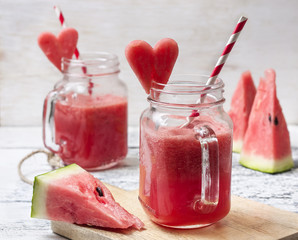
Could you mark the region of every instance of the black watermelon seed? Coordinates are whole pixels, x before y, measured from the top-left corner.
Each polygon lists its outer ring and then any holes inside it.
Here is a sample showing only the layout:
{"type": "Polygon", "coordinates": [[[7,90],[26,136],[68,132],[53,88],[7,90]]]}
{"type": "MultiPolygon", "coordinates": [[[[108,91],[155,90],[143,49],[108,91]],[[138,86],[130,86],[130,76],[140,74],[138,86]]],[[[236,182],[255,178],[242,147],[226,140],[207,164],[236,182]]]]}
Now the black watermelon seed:
{"type": "Polygon", "coordinates": [[[269,120],[270,124],[272,120],[271,118],[271,114],[269,114],[269,120]]]}
{"type": "Polygon", "coordinates": [[[274,125],[278,125],[279,121],[278,123],[278,118],[276,116],[274,120],[274,125]]]}
{"type": "Polygon", "coordinates": [[[100,187],[96,187],[96,190],[101,198],[102,197],[104,196],[103,193],[102,189],[100,187]]]}

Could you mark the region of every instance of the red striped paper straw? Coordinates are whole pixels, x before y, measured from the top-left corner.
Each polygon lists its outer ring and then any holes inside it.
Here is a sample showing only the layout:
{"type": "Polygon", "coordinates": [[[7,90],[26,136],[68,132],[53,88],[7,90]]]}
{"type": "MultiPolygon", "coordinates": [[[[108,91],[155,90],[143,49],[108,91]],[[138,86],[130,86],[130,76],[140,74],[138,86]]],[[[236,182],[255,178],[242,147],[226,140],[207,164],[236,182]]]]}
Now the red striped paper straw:
{"type": "Polygon", "coordinates": [[[243,28],[247,21],[247,18],[243,16],[239,19],[239,20],[234,31],[230,37],[227,43],[223,52],[217,62],[215,67],[208,80],[206,84],[209,85],[214,83],[219,74],[227,59],[229,55],[243,28]]]}
{"type": "MultiPolygon", "coordinates": [[[[226,45],[225,48],[217,62],[216,65],[207,81],[206,85],[209,85],[214,84],[215,80],[216,80],[230,53],[243,28],[247,21],[247,17],[241,16],[235,28],[226,45]]],[[[194,118],[199,116],[199,112],[197,110],[193,110],[191,115],[187,117],[187,121],[182,125],[179,127],[181,128],[186,126],[191,123],[194,118]]],[[[202,103],[204,100],[206,96],[206,94],[205,94],[200,97],[196,103],[202,103]]],[[[207,90],[210,87],[206,87],[207,90]]]]}
{"type": "MultiPolygon", "coordinates": [[[[67,27],[64,16],[60,8],[55,5],[54,4],[54,9],[57,16],[62,27],[65,28],[67,27]]],[[[93,83],[91,81],[91,79],[89,79],[89,83],[88,92],[91,96],[92,93],[92,91],[93,83]]],[[[77,60],[78,59],[80,58],[80,54],[77,48],[75,48],[74,54],[77,60]]],[[[86,66],[84,66],[83,65],[82,70],[85,75],[87,73],[87,69],[86,66]]]]}
{"type": "MultiPolygon", "coordinates": [[[[247,18],[243,16],[241,16],[235,28],[226,45],[225,48],[222,53],[218,60],[214,69],[207,81],[206,85],[213,85],[218,76],[227,59],[241,32],[243,28],[247,21],[247,18]]],[[[202,103],[204,100],[206,96],[205,94],[198,99],[197,103],[202,103]]],[[[209,89],[211,87],[206,87],[206,89],[209,89]]]]}
{"type": "MultiPolygon", "coordinates": [[[[54,9],[57,16],[59,20],[62,27],[65,28],[67,27],[64,16],[62,12],[59,7],[55,6],[54,5],[54,9]]],[[[78,59],[79,59],[80,54],[79,53],[78,49],[76,48],[74,52],[74,54],[77,60],[78,59]]]]}

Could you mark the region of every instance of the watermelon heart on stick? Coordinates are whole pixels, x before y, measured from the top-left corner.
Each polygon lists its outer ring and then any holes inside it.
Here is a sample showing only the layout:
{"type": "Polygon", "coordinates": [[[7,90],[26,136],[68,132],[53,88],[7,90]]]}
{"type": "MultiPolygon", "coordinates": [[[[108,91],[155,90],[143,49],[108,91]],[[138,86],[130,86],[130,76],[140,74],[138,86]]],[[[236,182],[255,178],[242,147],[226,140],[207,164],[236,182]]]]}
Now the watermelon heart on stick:
{"type": "Polygon", "coordinates": [[[127,46],[125,50],[125,54],[129,64],[140,82],[146,93],[149,94],[151,86],[153,80],[158,83],[166,84],[168,81],[171,74],[179,52],[177,43],[172,39],[166,38],[161,40],[156,43],[153,49],[147,42],[141,40],[137,40],[130,42],[127,46]]]}
{"type": "Polygon", "coordinates": [[[133,227],[140,230],[144,225],[142,221],[122,208],[114,199],[111,193],[105,185],[82,168],[75,164],[72,164],[65,167],[35,177],[34,183],[31,213],[31,217],[35,218],[39,218],[72,223],[111,228],[118,228],[123,229],[133,227]]]}
{"type": "Polygon", "coordinates": [[[66,28],[62,30],[61,31],[57,37],[53,34],[49,32],[44,32],[39,35],[38,40],[38,44],[41,49],[49,60],[51,62],[61,71],[61,62],[63,57],[66,58],[71,59],[76,49],[76,47],[78,39],[78,33],[75,29],[71,28],[66,28]]]}
{"type": "Polygon", "coordinates": [[[289,134],[286,123],[276,92],[276,85],[275,81],[276,75],[274,69],[268,69],[265,73],[265,78],[261,78],[253,104],[249,119],[248,127],[246,132],[240,157],[240,162],[243,166],[263,172],[272,173],[282,172],[291,169],[294,165],[292,157],[289,134]]]}
{"type": "Polygon", "coordinates": [[[244,138],[248,125],[249,118],[256,92],[256,88],[255,86],[250,72],[247,71],[242,74],[238,83],[235,91],[232,97],[231,106],[230,110],[228,113],[231,118],[233,122],[233,151],[240,153],[242,148],[244,138]]]}

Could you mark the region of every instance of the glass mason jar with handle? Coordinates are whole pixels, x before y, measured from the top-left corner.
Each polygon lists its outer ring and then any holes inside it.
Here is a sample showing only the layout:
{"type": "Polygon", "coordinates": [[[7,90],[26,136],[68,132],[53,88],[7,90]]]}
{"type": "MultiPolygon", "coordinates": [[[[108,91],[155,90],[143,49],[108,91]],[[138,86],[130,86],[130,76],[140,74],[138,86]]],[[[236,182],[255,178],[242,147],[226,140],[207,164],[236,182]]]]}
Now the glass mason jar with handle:
{"type": "Polygon", "coordinates": [[[43,135],[44,145],[50,150],[60,156],[65,165],[75,163],[88,170],[98,170],[110,168],[126,157],[127,151],[127,90],[125,85],[119,78],[119,64],[118,57],[114,54],[102,52],[97,52],[93,53],[85,53],[81,54],[81,59],[62,59],[62,67],[63,79],[56,84],[53,89],[47,96],[44,102],[43,117],[43,135]]]}
{"type": "Polygon", "coordinates": [[[154,222],[165,226],[177,228],[194,228],[206,226],[218,221],[228,214],[230,207],[231,161],[232,157],[232,122],[228,115],[223,109],[223,91],[224,85],[221,79],[217,79],[213,85],[205,86],[208,76],[188,75],[181,75],[171,79],[166,85],[153,82],[149,98],[150,107],[143,112],[140,121],[140,172],[139,199],[145,211],[154,222]]]}

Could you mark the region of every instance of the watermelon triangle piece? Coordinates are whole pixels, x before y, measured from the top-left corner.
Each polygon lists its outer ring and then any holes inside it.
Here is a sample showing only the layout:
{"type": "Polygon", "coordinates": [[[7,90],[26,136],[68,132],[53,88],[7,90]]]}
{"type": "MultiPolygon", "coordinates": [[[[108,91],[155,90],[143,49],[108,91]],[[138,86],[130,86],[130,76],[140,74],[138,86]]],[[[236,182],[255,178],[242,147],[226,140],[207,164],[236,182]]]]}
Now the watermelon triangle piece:
{"type": "Polygon", "coordinates": [[[249,124],[244,139],[242,151],[240,155],[240,164],[246,167],[263,172],[272,173],[282,172],[291,169],[294,165],[291,150],[289,133],[287,128],[287,124],[285,119],[276,93],[275,72],[272,68],[265,71],[265,78],[261,78],[260,81],[252,108],[249,119],[249,124]]]}
{"type": "Polygon", "coordinates": [[[82,168],[75,164],[72,164],[67,166],[35,177],[33,190],[33,194],[31,212],[31,217],[80,224],[84,224],[101,227],[127,229],[125,228],[133,227],[140,230],[144,225],[142,221],[122,208],[114,199],[111,193],[105,185],[82,168]]]}
{"type": "Polygon", "coordinates": [[[228,112],[233,122],[233,151],[240,153],[242,148],[244,138],[248,125],[249,117],[255,96],[256,92],[256,88],[253,81],[250,71],[245,71],[247,72],[243,72],[238,83],[235,91],[232,97],[231,106],[230,111],[228,112]]]}

